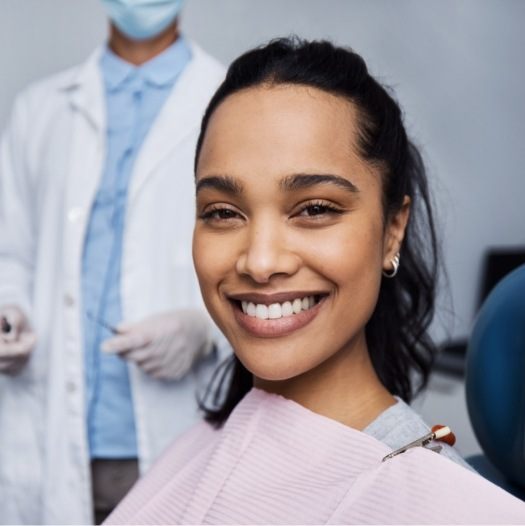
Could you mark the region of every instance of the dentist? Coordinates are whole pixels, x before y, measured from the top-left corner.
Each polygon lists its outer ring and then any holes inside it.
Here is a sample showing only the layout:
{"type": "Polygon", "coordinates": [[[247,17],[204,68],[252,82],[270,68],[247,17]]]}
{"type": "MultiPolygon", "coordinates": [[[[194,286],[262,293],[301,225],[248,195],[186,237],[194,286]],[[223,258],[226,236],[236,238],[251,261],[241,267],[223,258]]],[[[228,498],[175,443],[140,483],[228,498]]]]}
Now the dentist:
{"type": "Polygon", "coordinates": [[[100,523],[169,442],[197,420],[196,390],[206,383],[219,358],[212,340],[213,325],[203,308],[191,260],[191,239],[194,217],[192,163],[200,121],[207,102],[225,74],[221,65],[178,32],[181,0],[101,0],[111,20],[108,42],[79,66],[34,84],[18,97],[0,148],[0,405],[0,523],[100,523]]]}

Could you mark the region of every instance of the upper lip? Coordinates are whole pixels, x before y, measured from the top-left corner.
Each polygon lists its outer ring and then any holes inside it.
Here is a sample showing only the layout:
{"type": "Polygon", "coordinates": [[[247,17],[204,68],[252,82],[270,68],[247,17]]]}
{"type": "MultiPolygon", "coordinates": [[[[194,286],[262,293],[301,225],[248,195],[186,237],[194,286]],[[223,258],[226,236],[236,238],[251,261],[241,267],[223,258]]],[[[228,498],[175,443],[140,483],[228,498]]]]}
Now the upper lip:
{"type": "Polygon", "coordinates": [[[275,303],[282,303],[288,301],[292,301],[297,298],[301,299],[310,296],[324,296],[329,295],[327,291],[313,290],[308,291],[290,291],[273,293],[269,294],[253,292],[246,292],[230,294],[225,294],[229,300],[240,301],[246,301],[259,304],[264,304],[269,305],[275,303]]]}

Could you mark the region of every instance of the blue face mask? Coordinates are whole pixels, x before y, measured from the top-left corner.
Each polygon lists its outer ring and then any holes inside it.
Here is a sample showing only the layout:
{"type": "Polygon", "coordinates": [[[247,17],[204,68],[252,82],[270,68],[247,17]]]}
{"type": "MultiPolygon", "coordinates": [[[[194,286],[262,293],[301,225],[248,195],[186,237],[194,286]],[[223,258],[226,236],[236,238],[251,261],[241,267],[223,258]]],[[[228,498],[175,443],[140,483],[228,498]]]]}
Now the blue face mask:
{"type": "Polygon", "coordinates": [[[169,26],[180,12],[184,0],[101,0],[104,7],[109,17],[119,30],[131,39],[138,40],[146,40],[156,36],[169,26]]]}

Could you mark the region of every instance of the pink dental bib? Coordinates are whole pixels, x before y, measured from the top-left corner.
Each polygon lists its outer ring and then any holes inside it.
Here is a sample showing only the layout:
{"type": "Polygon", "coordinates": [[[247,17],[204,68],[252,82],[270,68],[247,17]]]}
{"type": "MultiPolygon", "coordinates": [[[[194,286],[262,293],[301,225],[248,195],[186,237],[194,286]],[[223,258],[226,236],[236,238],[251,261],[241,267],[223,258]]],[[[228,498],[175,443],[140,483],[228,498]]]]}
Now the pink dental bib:
{"type": "Polygon", "coordinates": [[[410,450],[383,463],[382,458],[391,451],[388,447],[368,435],[316,414],[291,401],[253,389],[236,408],[222,429],[216,431],[204,422],[197,425],[172,445],[109,518],[106,524],[350,524],[373,523],[393,524],[432,523],[490,523],[525,524],[525,504],[484,479],[436,453],[420,448],[410,450]]]}

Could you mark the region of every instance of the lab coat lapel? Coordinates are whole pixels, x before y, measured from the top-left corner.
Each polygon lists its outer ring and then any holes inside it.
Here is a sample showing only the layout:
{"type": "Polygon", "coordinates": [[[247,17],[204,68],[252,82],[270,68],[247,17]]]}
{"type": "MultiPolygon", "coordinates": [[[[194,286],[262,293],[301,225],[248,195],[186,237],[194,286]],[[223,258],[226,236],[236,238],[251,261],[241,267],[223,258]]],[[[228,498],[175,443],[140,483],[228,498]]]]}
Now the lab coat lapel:
{"type": "Polygon", "coordinates": [[[202,114],[203,96],[208,97],[209,92],[205,95],[199,90],[200,78],[202,73],[198,58],[194,56],[175,83],[174,87],[145,140],[137,159],[131,184],[130,196],[132,200],[145,182],[154,172],[156,168],[179,143],[189,134],[196,131],[199,125],[202,114]]]}
{"type": "Polygon", "coordinates": [[[101,177],[104,151],[105,125],[105,98],[103,88],[103,82],[99,66],[100,49],[97,49],[81,67],[68,80],[63,87],[72,112],[72,126],[69,147],[69,161],[66,193],[65,224],[72,226],[66,230],[66,237],[65,248],[67,257],[72,261],[79,261],[82,248],[83,233],[88,219],[93,199],[101,177]]]}
{"type": "Polygon", "coordinates": [[[98,47],[91,55],[64,83],[62,88],[68,97],[72,110],[77,112],[84,116],[95,132],[102,133],[105,123],[103,81],[99,66],[99,62],[102,49],[98,47]]]}

